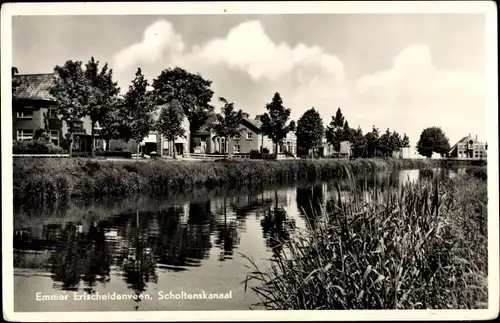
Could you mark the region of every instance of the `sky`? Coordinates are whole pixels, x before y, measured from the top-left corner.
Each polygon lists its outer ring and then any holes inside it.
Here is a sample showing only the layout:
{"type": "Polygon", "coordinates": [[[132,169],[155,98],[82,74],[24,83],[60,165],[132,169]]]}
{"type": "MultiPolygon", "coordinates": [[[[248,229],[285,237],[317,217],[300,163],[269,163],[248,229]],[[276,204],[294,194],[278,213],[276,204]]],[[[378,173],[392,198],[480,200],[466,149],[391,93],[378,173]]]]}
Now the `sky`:
{"type": "Polygon", "coordinates": [[[291,15],[243,15],[43,16],[17,16],[12,18],[13,62],[21,74],[53,72],[54,66],[64,64],[66,60],[88,61],[92,56],[102,63],[109,64],[122,91],[126,91],[139,66],[150,82],[164,69],[178,66],[213,81],[215,111],[220,112],[219,97],[223,97],[252,116],[265,112],[265,105],[277,91],[281,94],[284,106],[292,110],[292,117],[295,121],[312,106],[319,111],[326,126],[339,106],[352,128],[359,126],[366,132],[374,125],[383,133],[386,128],[409,135],[411,146],[415,147],[422,129],[432,126],[441,127],[452,144],[470,133],[485,141],[487,136],[485,72],[485,20],[482,14],[295,14],[291,15]]]}

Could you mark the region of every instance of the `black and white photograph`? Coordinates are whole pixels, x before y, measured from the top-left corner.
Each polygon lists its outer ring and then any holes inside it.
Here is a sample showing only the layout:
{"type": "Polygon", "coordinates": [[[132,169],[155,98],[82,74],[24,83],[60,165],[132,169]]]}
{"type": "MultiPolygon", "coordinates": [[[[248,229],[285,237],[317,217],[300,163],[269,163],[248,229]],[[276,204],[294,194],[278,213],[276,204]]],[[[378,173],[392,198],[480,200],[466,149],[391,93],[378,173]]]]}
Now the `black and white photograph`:
{"type": "Polygon", "coordinates": [[[2,4],[2,181],[3,281],[4,317],[9,320],[44,321],[184,320],[337,319],[441,318],[466,319],[497,317],[499,312],[498,229],[498,120],[497,16],[494,1],[432,2],[306,2],[104,3],[2,4]]]}

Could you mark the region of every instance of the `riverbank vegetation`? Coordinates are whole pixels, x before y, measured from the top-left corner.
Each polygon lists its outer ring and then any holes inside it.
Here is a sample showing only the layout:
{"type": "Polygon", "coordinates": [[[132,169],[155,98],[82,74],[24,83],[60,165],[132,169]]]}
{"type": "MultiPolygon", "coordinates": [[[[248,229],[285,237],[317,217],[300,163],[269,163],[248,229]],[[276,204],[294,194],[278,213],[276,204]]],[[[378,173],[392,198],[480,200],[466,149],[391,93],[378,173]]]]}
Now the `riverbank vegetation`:
{"type": "Polygon", "coordinates": [[[97,198],[107,196],[123,197],[139,193],[145,193],[155,195],[187,191],[197,187],[222,187],[256,186],[277,183],[284,184],[302,180],[315,180],[345,177],[349,173],[359,174],[368,172],[437,167],[446,166],[449,161],[429,160],[380,159],[337,160],[328,159],[316,160],[265,160],[223,161],[219,162],[209,161],[183,161],[161,160],[137,161],[100,161],[76,158],[68,159],[42,158],[14,158],[13,168],[14,204],[27,204],[40,205],[63,202],[71,198],[80,197],[97,198]]]}
{"type": "Polygon", "coordinates": [[[466,174],[438,183],[436,179],[425,180],[384,190],[374,187],[364,192],[352,182],[349,199],[341,199],[341,194],[318,214],[314,225],[302,231],[298,231],[289,239],[281,242],[283,251],[275,255],[268,269],[258,268],[253,259],[249,258],[253,272],[245,280],[259,296],[265,308],[278,310],[319,309],[462,309],[487,308],[488,291],[487,204],[487,181],[466,174]]]}

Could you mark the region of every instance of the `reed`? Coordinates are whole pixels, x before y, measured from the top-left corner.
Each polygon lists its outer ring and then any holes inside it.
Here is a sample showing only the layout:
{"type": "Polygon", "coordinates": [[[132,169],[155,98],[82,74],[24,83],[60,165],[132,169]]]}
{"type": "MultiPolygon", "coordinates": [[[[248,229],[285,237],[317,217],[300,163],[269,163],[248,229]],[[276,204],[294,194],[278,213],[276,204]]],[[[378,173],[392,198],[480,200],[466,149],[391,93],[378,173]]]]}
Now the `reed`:
{"type": "Polygon", "coordinates": [[[277,183],[284,184],[302,180],[316,180],[345,177],[349,173],[363,173],[401,169],[439,167],[443,162],[435,160],[374,159],[338,160],[327,159],[317,160],[252,160],[215,162],[211,161],[181,161],[161,160],[139,161],[102,161],[76,158],[69,159],[53,158],[15,158],[13,167],[14,199],[16,205],[32,204],[38,206],[54,203],[62,203],[73,198],[87,197],[94,198],[106,196],[113,197],[123,197],[141,193],[156,195],[164,195],[174,192],[190,191],[197,187],[212,187],[229,186],[233,187],[254,186],[277,183]]]}
{"type": "Polygon", "coordinates": [[[296,231],[289,240],[281,241],[282,251],[272,257],[270,264],[263,269],[259,268],[254,259],[247,257],[251,271],[245,280],[245,289],[250,288],[259,295],[261,302],[257,305],[276,310],[321,309],[462,309],[487,308],[488,291],[487,284],[487,190],[485,181],[466,175],[438,183],[436,179],[410,183],[398,188],[394,187],[383,191],[376,187],[364,192],[352,182],[348,200],[342,199],[340,194],[317,215],[315,227],[296,231]]]}

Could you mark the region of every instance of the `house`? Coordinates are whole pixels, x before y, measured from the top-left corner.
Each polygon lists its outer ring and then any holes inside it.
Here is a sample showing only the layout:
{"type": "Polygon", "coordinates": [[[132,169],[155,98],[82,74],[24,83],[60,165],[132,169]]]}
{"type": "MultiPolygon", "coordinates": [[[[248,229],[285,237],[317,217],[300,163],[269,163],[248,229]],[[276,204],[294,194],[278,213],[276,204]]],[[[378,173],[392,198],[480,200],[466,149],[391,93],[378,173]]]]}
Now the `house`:
{"type": "Polygon", "coordinates": [[[470,134],[464,137],[457,142],[451,149],[448,155],[453,158],[466,159],[485,159],[487,156],[487,143],[478,141],[477,134],[474,139],[470,134]]]}
{"type": "MultiPolygon", "coordinates": [[[[153,151],[161,156],[173,156],[174,148],[176,156],[182,156],[187,157],[190,152],[190,124],[186,116],[184,116],[182,126],[186,132],[183,137],[177,137],[174,142],[166,140],[158,131],[151,131],[148,135],[139,145],[140,152],[150,155],[153,151]]],[[[109,140],[109,151],[127,151],[133,153],[137,153],[137,142],[132,139],[127,142],[121,139],[117,140],[109,140]]],[[[159,105],[153,114],[153,119],[155,123],[158,120],[161,109],[166,105],[159,105]]]]}
{"type": "Polygon", "coordinates": [[[296,156],[297,152],[297,138],[295,134],[295,132],[289,132],[286,137],[282,140],[282,142],[278,144],[278,154],[282,154],[289,153],[295,156],[296,156]]]}
{"type": "Polygon", "coordinates": [[[209,128],[206,124],[197,131],[192,133],[191,138],[192,142],[191,152],[197,154],[209,153],[213,153],[215,150],[213,147],[215,143],[214,139],[215,135],[209,128]]]}
{"type": "MultiPolygon", "coordinates": [[[[255,118],[245,117],[242,120],[239,128],[240,134],[232,138],[225,139],[218,136],[214,133],[209,131],[207,127],[203,127],[197,132],[192,135],[193,145],[193,149],[195,153],[205,153],[242,154],[248,154],[252,151],[260,151],[263,149],[268,149],[269,153],[273,153],[275,149],[274,143],[267,136],[263,134],[261,129],[262,125],[259,114],[255,118]]],[[[296,138],[294,133],[290,132],[284,140],[278,144],[278,154],[283,154],[288,151],[295,155],[296,153],[296,138]]]]}
{"type": "MultiPolygon", "coordinates": [[[[67,122],[61,120],[55,100],[49,92],[54,83],[54,73],[48,74],[32,74],[16,75],[13,77],[20,81],[20,84],[13,95],[12,106],[12,120],[13,140],[32,140],[37,129],[47,129],[53,143],[65,149],[69,149],[69,141],[67,137],[68,131],[68,126],[67,122]]],[[[74,136],[73,151],[78,152],[91,152],[91,125],[90,118],[86,117],[72,122],[74,136]]],[[[103,146],[103,141],[95,135],[95,146],[98,148],[103,146]]],[[[98,125],[96,125],[95,130],[97,130],[98,125]]]]}

